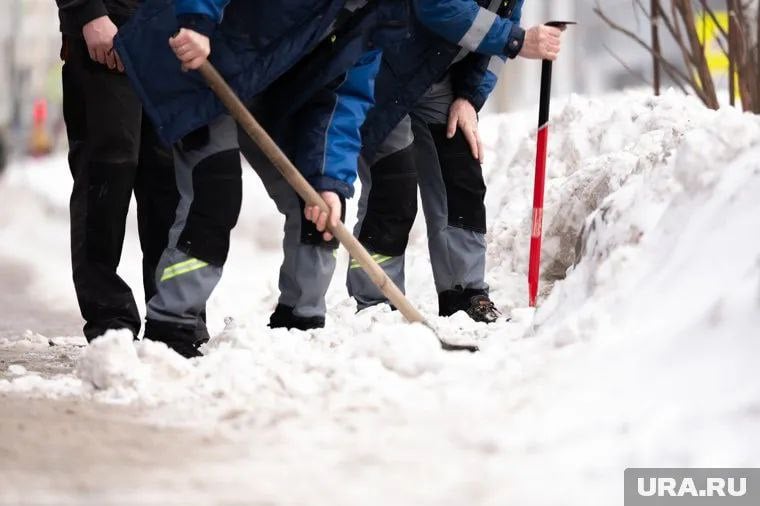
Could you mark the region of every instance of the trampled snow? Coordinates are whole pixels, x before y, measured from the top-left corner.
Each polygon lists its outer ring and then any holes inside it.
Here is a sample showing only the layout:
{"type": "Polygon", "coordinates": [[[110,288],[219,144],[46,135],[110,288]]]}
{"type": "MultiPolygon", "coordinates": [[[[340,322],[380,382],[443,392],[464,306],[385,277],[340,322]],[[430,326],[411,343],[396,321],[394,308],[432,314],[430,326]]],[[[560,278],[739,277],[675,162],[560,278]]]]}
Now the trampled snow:
{"type": "MultiPolygon", "coordinates": [[[[46,378],[13,364],[0,390],[47,396],[78,396],[114,403],[134,403],[151,408],[156,423],[216,426],[253,446],[250,465],[278,496],[296,504],[620,504],[624,468],[695,466],[757,467],[760,463],[760,388],[755,367],[760,350],[760,119],[729,108],[716,112],[674,92],[659,99],[633,93],[594,98],[572,96],[557,108],[552,122],[544,230],[542,302],[537,313],[527,308],[527,264],[535,146],[534,113],[484,117],[482,128],[487,151],[489,275],[494,300],[513,320],[486,327],[458,314],[448,319],[432,318],[444,336],[480,344],[480,354],[444,353],[426,327],[406,324],[399,314],[381,306],[356,314],[344,290],[345,254],[329,295],[330,315],[326,329],[310,332],[270,330],[263,326],[275,301],[280,219],[252,175],[246,175],[246,202],[224,279],[209,306],[215,336],[200,359],[185,361],[159,343],[133,343],[126,332],[111,332],[84,349],[74,375],[46,378]]],[[[408,256],[407,294],[429,316],[437,312],[422,226],[418,222],[408,256]]],[[[25,249],[48,293],[65,294],[69,285],[65,256],[36,248],[34,234],[25,249]]],[[[59,212],[66,200],[49,198],[17,168],[8,182],[59,212]]],[[[134,242],[126,246],[125,273],[135,287],[140,276],[134,242]]],[[[47,346],[46,338],[32,334],[0,342],[0,346],[47,346]]],[[[24,222],[0,228],[0,239],[20,239],[24,222]]],[[[66,236],[58,214],[47,221],[54,238],[66,236]]]]}

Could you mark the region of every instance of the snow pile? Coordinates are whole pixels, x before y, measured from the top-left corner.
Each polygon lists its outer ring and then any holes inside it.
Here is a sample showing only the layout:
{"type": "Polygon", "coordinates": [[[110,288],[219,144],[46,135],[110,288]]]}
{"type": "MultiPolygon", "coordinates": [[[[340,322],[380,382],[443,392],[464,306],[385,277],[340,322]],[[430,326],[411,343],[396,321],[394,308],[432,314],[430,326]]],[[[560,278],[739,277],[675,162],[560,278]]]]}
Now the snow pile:
{"type": "Polygon", "coordinates": [[[190,368],[190,364],[175,353],[171,353],[164,344],[147,341],[133,344],[133,335],[127,330],[110,331],[90,345],[79,360],[77,366],[77,376],[88,386],[95,390],[108,391],[117,398],[123,398],[133,391],[139,399],[139,393],[145,390],[146,385],[156,385],[162,378],[152,377],[157,373],[178,382],[186,375],[190,368]]]}
{"type": "MultiPolygon", "coordinates": [[[[577,319],[582,302],[604,303],[616,316],[615,325],[619,325],[622,311],[632,315],[638,327],[645,326],[640,317],[655,312],[663,317],[654,320],[655,324],[666,323],[676,328],[680,319],[685,324],[723,304],[723,299],[755,281],[756,265],[760,260],[760,236],[751,232],[757,223],[751,211],[759,187],[758,174],[760,159],[760,121],[727,109],[718,113],[709,112],[706,123],[678,134],[677,153],[655,164],[639,163],[624,185],[607,197],[585,222],[585,229],[579,241],[581,260],[569,280],[554,291],[539,315],[539,320],[562,321],[572,311],[577,319]],[[645,301],[649,306],[639,307],[636,300],[645,301]]],[[[752,303],[751,297],[742,300],[752,303]]]]}
{"type": "MultiPolygon", "coordinates": [[[[648,97],[638,94],[624,94],[592,99],[573,95],[551,122],[542,257],[543,294],[547,294],[553,281],[564,278],[566,270],[576,262],[580,231],[588,216],[600,207],[604,199],[624,186],[630,188],[633,180],[645,177],[644,185],[654,185],[650,197],[664,207],[677,192],[690,190],[675,179],[674,170],[694,174],[698,178],[708,172],[723,168],[731,159],[749,148],[758,138],[758,123],[756,119],[729,109],[716,112],[704,108],[694,99],[671,93],[661,98],[648,97]],[[675,167],[675,155],[687,134],[702,137],[704,151],[695,159],[682,161],[675,167]]],[[[524,305],[526,287],[522,273],[527,272],[535,151],[535,128],[526,139],[521,135],[526,127],[524,120],[515,124],[511,117],[503,117],[488,125],[498,132],[496,158],[488,172],[489,208],[493,222],[489,242],[490,277],[497,290],[507,290],[516,281],[522,283],[517,293],[502,293],[514,305],[524,305]],[[519,135],[520,142],[509,142],[519,135]],[[512,277],[514,273],[520,273],[519,280],[512,277]]],[[[644,211],[632,213],[633,219],[656,221],[661,209],[648,216],[644,211]]],[[[625,228],[621,234],[633,233],[625,228]]]]}
{"type": "MultiPolygon", "coordinates": [[[[731,110],[709,111],[693,105],[690,100],[671,95],[661,100],[623,97],[614,109],[595,109],[613,121],[598,130],[598,147],[574,171],[562,174],[563,164],[557,162],[550,189],[554,194],[547,215],[547,281],[553,277],[552,264],[564,268],[578,262],[565,280],[557,282],[536,316],[537,339],[552,342],[557,348],[584,349],[583,354],[564,367],[554,369],[549,380],[557,394],[536,399],[525,420],[513,426],[516,440],[533,437],[540,460],[551,454],[554,465],[578,465],[588,473],[629,466],[755,466],[760,439],[755,430],[760,410],[760,386],[755,379],[755,363],[760,350],[760,236],[754,232],[760,224],[756,201],[760,191],[760,120],[731,110]],[[619,127],[633,134],[621,150],[607,153],[606,133],[619,127]],[[588,218],[580,219],[580,208],[594,208],[588,218]]],[[[563,483],[581,497],[585,485],[573,473],[561,475],[563,483]]],[[[527,247],[514,251],[513,263],[525,266],[527,247]]],[[[592,110],[589,103],[569,101],[568,108],[592,110]]],[[[557,143],[567,147],[568,137],[560,130],[557,143]]],[[[526,245],[528,239],[517,232],[513,236],[526,245]]],[[[507,233],[514,230],[509,222],[501,224],[507,233]]],[[[559,119],[568,117],[567,107],[559,119]]]]}
{"type": "MultiPolygon", "coordinates": [[[[552,125],[545,219],[544,300],[538,313],[524,307],[535,145],[533,114],[485,118],[490,221],[488,274],[495,298],[514,319],[489,326],[472,322],[462,314],[433,320],[443,337],[477,341],[483,350],[477,355],[442,352],[427,328],[405,324],[398,313],[379,307],[355,315],[338,275],[330,293],[331,311],[327,329],[310,332],[268,330],[263,324],[274,301],[260,283],[275,270],[252,273],[247,262],[232,263],[216,297],[235,318],[205,347],[206,356],[186,362],[157,342],[133,344],[128,333],[110,333],[89,346],[78,362],[77,375],[48,379],[14,368],[8,380],[0,380],[0,391],[61,392],[112,402],[136,402],[157,407],[164,423],[213,423],[236,430],[255,453],[250,466],[282,496],[295,503],[344,504],[612,504],[620,495],[625,466],[758,466],[760,393],[754,363],[760,351],[760,214],[755,203],[760,192],[760,119],[730,110],[708,111],[691,99],[673,93],[657,100],[637,93],[600,98],[571,97],[558,111],[552,125]],[[322,484],[316,497],[308,484],[322,484]],[[368,498],[367,489],[383,490],[368,498]]],[[[428,313],[435,311],[426,250],[418,228],[408,256],[407,294],[428,313]]],[[[262,218],[243,214],[244,253],[264,252],[267,260],[277,244],[254,236],[262,218]]]]}

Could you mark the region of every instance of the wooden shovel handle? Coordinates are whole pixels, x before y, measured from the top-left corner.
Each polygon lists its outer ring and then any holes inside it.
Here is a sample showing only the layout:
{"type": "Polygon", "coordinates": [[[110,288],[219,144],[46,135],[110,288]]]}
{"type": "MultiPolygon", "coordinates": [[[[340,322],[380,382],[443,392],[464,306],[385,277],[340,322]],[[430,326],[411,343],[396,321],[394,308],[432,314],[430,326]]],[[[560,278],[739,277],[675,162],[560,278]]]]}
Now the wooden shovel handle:
{"type": "MultiPolygon", "coordinates": [[[[198,70],[234,118],[309,207],[315,205],[325,212],[329,214],[329,208],[319,194],[308,182],[253,116],[210,62],[206,61],[198,70]]],[[[330,226],[330,231],[348,251],[353,259],[356,260],[372,281],[409,322],[427,323],[424,317],[411,303],[377,263],[363,246],[341,222],[335,227],[330,226]]]]}

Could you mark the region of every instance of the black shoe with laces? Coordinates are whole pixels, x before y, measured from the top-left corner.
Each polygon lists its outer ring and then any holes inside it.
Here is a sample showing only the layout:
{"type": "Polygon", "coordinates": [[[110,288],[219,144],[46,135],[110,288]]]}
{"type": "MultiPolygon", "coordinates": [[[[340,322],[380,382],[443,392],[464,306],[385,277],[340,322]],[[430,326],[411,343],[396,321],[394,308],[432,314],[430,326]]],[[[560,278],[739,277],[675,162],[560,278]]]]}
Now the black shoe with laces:
{"type": "Polygon", "coordinates": [[[467,313],[469,317],[475,321],[489,323],[495,322],[501,315],[489,297],[487,291],[483,289],[463,289],[457,286],[457,288],[439,293],[439,316],[450,316],[459,311],[463,311],[467,313]]]}
{"type": "Polygon", "coordinates": [[[471,298],[470,305],[466,311],[466,312],[471,319],[477,322],[483,322],[488,324],[496,322],[501,315],[501,314],[496,308],[494,303],[485,295],[476,295],[471,298]]]}

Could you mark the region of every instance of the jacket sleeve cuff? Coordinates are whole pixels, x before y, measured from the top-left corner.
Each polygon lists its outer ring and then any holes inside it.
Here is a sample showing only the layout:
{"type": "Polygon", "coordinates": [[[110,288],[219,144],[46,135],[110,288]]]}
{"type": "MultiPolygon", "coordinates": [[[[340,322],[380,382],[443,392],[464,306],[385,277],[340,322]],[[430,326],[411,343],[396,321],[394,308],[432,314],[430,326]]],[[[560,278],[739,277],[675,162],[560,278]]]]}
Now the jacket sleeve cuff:
{"type": "Polygon", "coordinates": [[[518,56],[523,46],[525,37],[525,30],[520,27],[516,22],[512,27],[504,51],[508,58],[512,59],[518,56]]]}
{"type": "Polygon", "coordinates": [[[81,29],[88,23],[98,18],[105,16],[109,14],[102,0],[91,0],[86,2],[75,10],[69,11],[77,24],[81,29]]]}
{"type": "Polygon", "coordinates": [[[217,24],[212,18],[202,14],[181,14],[177,16],[180,27],[188,29],[202,34],[210,38],[211,38],[216,28],[217,24]]]}
{"type": "Polygon", "coordinates": [[[308,178],[309,183],[319,192],[331,191],[336,193],[346,199],[352,198],[354,194],[354,186],[343,181],[326,176],[319,175],[317,176],[313,176],[308,178]]]}
{"type": "Polygon", "coordinates": [[[480,93],[472,93],[463,91],[456,93],[457,98],[464,99],[468,101],[472,105],[476,111],[480,111],[485,103],[487,97],[483,97],[480,93]]]}

